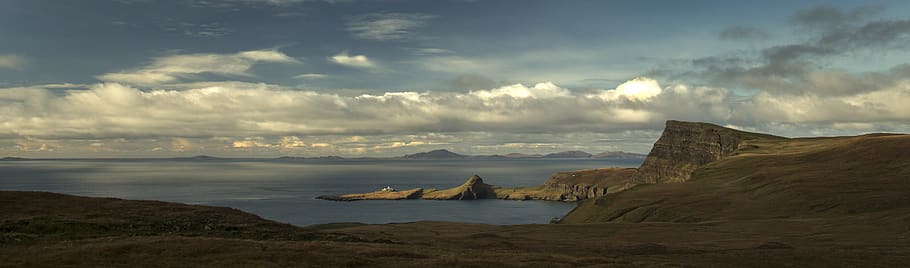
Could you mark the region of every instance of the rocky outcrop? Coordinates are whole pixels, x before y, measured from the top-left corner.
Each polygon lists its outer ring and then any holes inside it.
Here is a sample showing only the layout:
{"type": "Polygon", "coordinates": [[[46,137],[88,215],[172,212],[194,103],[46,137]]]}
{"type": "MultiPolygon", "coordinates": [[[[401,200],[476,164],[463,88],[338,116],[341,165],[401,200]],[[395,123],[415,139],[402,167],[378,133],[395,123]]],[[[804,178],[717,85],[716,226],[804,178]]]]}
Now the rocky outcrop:
{"type": "Polygon", "coordinates": [[[652,184],[682,182],[690,179],[692,172],[704,165],[733,155],[743,141],[747,140],[764,138],[773,139],[784,139],[776,136],[739,131],[707,123],[684,122],[669,120],[659,140],[655,143],[643,164],[639,167],[638,172],[633,178],[632,182],[636,184],[652,184]]]}
{"type": "Polygon", "coordinates": [[[467,200],[490,199],[498,198],[495,191],[495,186],[490,185],[483,182],[482,178],[477,175],[473,175],[463,184],[457,187],[443,190],[428,192],[424,193],[421,198],[425,199],[444,200],[467,200]]]}
{"type": "Polygon", "coordinates": [[[316,197],[320,199],[335,201],[383,200],[425,199],[438,200],[466,200],[493,199],[497,198],[497,193],[498,187],[484,183],[481,177],[477,175],[472,175],[466,182],[459,186],[453,188],[442,190],[417,188],[401,191],[380,191],[365,193],[334,195],[327,195],[316,197]]]}
{"type": "Polygon", "coordinates": [[[420,198],[424,191],[421,187],[403,191],[381,191],[383,190],[368,193],[333,195],[325,195],[317,197],[317,199],[321,199],[335,201],[347,201],[370,200],[396,200],[415,199],[420,198]]]}
{"type": "Polygon", "coordinates": [[[555,173],[542,185],[550,192],[555,192],[560,194],[555,198],[539,198],[546,200],[573,201],[581,200],[603,196],[611,192],[611,188],[615,191],[621,190],[626,183],[634,176],[636,170],[632,168],[602,168],[596,169],[581,170],[555,173]]]}

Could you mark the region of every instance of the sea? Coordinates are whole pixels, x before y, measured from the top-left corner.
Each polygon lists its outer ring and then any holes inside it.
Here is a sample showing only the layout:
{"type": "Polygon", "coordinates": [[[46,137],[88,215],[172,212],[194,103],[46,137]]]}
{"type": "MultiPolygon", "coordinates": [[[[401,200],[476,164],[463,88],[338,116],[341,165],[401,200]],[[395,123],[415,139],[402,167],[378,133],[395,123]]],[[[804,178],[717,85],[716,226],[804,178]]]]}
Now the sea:
{"type": "Polygon", "coordinates": [[[248,159],[219,159],[68,159],[0,161],[0,190],[44,191],[84,196],[163,201],[236,208],[271,220],[302,226],[335,222],[389,223],[428,221],[470,222],[502,225],[547,223],[551,218],[563,216],[575,207],[574,203],[542,201],[481,200],[471,201],[409,200],[390,201],[382,200],[344,202],[315,199],[321,195],[369,192],[388,186],[398,189],[427,188],[444,189],[460,185],[474,174],[481,176],[486,183],[504,187],[532,186],[541,184],[554,172],[603,167],[637,167],[641,160],[571,159],[422,160],[248,159]]]}

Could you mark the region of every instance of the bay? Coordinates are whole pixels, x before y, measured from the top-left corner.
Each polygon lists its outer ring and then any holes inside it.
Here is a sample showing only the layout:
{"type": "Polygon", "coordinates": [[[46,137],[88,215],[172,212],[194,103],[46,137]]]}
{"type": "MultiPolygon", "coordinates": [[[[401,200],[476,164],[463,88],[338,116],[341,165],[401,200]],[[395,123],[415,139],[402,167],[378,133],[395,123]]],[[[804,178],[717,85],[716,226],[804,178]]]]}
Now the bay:
{"type": "Polygon", "coordinates": [[[314,199],[321,195],[375,191],[388,185],[397,189],[426,188],[447,188],[459,185],[473,174],[479,174],[487,183],[505,187],[541,185],[553,172],[611,166],[636,167],[641,161],[610,161],[602,159],[514,159],[492,160],[342,160],[218,159],[62,159],[47,160],[0,161],[0,190],[46,191],[86,196],[163,201],[233,207],[273,220],[301,226],[337,222],[385,223],[423,221],[444,221],[505,224],[547,223],[551,218],[567,214],[576,204],[545,201],[519,201],[497,200],[459,201],[416,200],[339,202],[314,199]]]}

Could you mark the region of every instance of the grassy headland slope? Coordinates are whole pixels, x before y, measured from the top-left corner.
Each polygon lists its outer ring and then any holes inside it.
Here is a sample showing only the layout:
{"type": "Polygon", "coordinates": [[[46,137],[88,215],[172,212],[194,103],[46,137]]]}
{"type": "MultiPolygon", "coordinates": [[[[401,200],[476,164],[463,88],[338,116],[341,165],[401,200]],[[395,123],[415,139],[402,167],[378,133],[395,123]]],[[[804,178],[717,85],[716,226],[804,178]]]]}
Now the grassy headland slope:
{"type": "Polygon", "coordinates": [[[853,137],[745,140],[725,158],[704,164],[691,172],[691,177],[686,182],[639,185],[627,191],[584,202],[564,219],[569,223],[618,221],[633,222],[652,221],[691,222],[739,219],[806,218],[842,216],[859,216],[870,213],[889,212],[897,216],[910,210],[910,135],[872,134],[853,137]]]}

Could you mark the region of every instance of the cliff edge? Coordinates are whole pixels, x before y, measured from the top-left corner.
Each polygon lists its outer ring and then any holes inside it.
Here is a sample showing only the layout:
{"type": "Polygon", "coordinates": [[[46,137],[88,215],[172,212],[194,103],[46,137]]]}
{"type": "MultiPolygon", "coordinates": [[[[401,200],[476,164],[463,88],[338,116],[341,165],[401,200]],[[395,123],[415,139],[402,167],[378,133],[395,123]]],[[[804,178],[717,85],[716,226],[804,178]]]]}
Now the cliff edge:
{"type": "Polygon", "coordinates": [[[745,132],[707,123],[688,122],[668,120],[661,136],[655,144],[636,174],[631,177],[631,182],[637,184],[650,184],[671,183],[688,181],[695,170],[704,165],[734,155],[745,140],[783,140],[787,138],[764,134],[745,132]]]}

